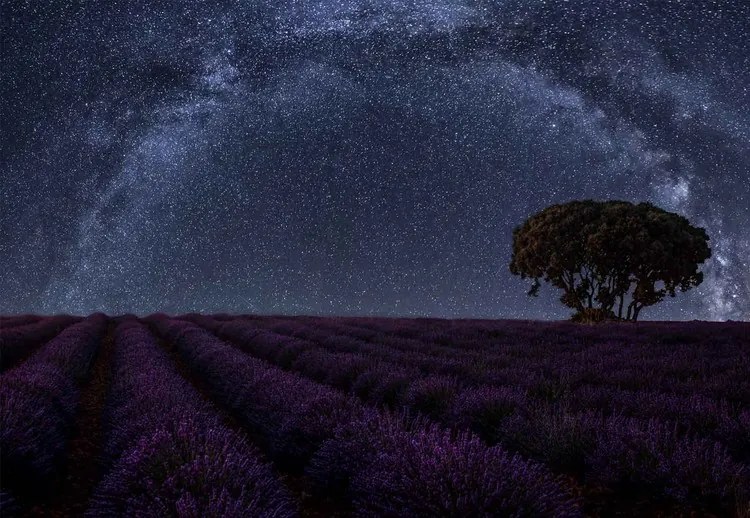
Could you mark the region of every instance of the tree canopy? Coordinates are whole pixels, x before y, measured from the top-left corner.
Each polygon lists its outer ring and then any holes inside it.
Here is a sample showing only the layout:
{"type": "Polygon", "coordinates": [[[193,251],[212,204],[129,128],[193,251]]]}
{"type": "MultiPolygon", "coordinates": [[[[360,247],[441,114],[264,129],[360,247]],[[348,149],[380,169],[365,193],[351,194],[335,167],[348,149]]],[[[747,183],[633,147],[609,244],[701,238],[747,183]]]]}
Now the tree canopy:
{"type": "Polygon", "coordinates": [[[532,216],[513,231],[513,253],[510,265],[511,273],[533,280],[529,295],[537,295],[543,280],[562,290],[561,302],[577,312],[575,316],[595,315],[599,318],[614,318],[637,320],[642,309],[662,301],[666,295],[675,296],[677,291],[686,291],[704,281],[698,266],[710,257],[709,238],[704,228],[692,226],[686,218],[648,203],[635,204],[624,201],[603,201],[584,200],[551,206],[532,216]]]}

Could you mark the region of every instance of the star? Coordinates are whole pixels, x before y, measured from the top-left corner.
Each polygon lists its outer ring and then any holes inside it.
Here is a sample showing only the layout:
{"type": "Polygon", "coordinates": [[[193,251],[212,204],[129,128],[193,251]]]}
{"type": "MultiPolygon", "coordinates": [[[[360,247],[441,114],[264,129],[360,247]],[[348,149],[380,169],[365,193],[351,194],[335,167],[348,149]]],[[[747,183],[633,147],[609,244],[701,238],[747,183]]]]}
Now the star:
{"type": "Polygon", "coordinates": [[[750,315],[750,226],[748,164],[750,157],[749,6],[742,2],[614,1],[483,2],[451,0],[435,2],[265,2],[251,7],[237,2],[159,3],[141,1],[10,3],[3,18],[2,151],[0,313],[136,313],[192,311],[558,319],[569,315],[551,290],[534,299],[526,297],[526,285],[508,272],[513,228],[549,204],[587,198],[650,201],[707,229],[713,251],[701,287],[650,309],[645,319],[742,319],[750,315]]]}

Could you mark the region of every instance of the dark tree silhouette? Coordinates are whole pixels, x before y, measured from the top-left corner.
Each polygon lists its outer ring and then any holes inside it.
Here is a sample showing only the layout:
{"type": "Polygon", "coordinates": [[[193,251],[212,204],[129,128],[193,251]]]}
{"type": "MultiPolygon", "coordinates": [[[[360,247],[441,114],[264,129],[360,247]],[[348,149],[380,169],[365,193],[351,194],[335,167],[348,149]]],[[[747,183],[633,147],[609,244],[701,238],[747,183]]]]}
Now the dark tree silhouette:
{"type": "Polygon", "coordinates": [[[551,206],[532,216],[513,231],[513,253],[510,265],[511,273],[533,280],[529,295],[536,296],[543,280],[563,290],[560,302],[576,310],[573,320],[601,320],[609,318],[637,320],[643,308],[660,302],[666,295],[675,296],[677,290],[684,291],[700,284],[704,277],[698,266],[711,256],[705,229],[692,226],[686,218],[648,203],[635,204],[623,201],[599,201],[585,200],[551,206]]]}

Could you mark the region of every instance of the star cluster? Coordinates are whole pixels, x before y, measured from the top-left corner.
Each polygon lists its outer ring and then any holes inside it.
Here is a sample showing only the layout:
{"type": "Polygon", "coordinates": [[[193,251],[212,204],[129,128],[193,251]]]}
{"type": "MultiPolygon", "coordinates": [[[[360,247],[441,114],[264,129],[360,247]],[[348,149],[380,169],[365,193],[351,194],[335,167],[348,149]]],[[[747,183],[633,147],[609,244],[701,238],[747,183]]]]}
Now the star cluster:
{"type": "Polygon", "coordinates": [[[750,4],[740,1],[505,0],[115,1],[11,0],[2,7],[2,153],[0,215],[0,312],[237,312],[563,318],[568,314],[548,288],[538,299],[527,299],[525,284],[508,273],[512,229],[533,213],[552,203],[585,198],[649,201],[682,214],[708,230],[713,251],[702,286],[647,311],[646,319],[749,319],[750,311],[750,4]]]}

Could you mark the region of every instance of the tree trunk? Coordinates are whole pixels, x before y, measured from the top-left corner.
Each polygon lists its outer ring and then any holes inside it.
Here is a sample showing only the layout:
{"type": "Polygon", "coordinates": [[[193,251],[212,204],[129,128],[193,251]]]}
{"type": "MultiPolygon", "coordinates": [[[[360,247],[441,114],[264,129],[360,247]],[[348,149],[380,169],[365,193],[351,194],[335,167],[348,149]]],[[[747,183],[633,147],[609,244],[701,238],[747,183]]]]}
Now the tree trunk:
{"type": "Polygon", "coordinates": [[[584,308],[583,304],[575,289],[575,273],[573,272],[562,273],[562,279],[564,286],[564,291],[573,299],[575,304],[575,308],[578,312],[582,312],[584,308]]]}
{"type": "Polygon", "coordinates": [[[627,308],[627,314],[626,319],[631,321],[631,317],[633,316],[633,309],[634,311],[636,305],[636,301],[631,301],[627,308]]]}
{"type": "Polygon", "coordinates": [[[623,293],[621,294],[620,295],[620,299],[618,313],[618,318],[622,318],[623,307],[624,303],[624,293],[623,293]]]}

